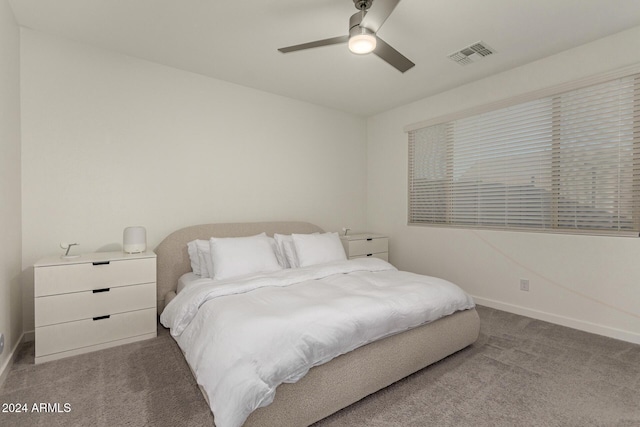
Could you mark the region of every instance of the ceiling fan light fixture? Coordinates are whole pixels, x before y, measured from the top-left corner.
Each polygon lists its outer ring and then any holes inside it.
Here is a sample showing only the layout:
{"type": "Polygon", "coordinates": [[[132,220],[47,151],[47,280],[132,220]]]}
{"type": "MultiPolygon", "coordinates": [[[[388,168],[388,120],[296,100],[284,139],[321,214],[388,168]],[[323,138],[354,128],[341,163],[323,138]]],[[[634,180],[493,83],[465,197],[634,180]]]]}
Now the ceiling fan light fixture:
{"type": "Polygon", "coordinates": [[[373,53],[380,58],[402,73],[412,68],[415,64],[383,40],[377,36],[378,31],[397,5],[400,0],[353,0],[355,7],[358,11],[349,18],[349,34],[286,47],[277,49],[283,53],[292,52],[325,46],[347,43],[350,51],[355,54],[362,55],[373,53]]]}
{"type": "Polygon", "coordinates": [[[376,47],[377,41],[375,34],[364,28],[360,28],[361,31],[358,31],[357,33],[350,36],[348,44],[349,50],[353,53],[362,55],[370,53],[374,51],[376,47]]]}

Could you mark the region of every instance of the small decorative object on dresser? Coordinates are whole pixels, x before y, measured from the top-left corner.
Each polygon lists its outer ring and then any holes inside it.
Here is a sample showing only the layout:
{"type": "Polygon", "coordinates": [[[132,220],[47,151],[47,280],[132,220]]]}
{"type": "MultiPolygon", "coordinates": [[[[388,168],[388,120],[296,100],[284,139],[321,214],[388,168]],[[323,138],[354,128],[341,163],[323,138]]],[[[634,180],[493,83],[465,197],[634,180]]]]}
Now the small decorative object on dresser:
{"type": "Polygon", "coordinates": [[[59,256],[43,258],[34,265],[35,323],[35,364],[154,337],[157,333],[156,282],[156,254],[150,251],[133,255],[120,252],[111,252],[84,254],[77,258],[62,261],[59,256]]]}
{"type": "Polygon", "coordinates": [[[341,240],[345,250],[348,259],[367,257],[376,257],[388,261],[388,237],[384,235],[372,233],[363,232],[361,233],[355,233],[341,236],[341,240]]]}
{"type": "Polygon", "coordinates": [[[126,227],[123,232],[123,251],[130,254],[135,253],[141,253],[146,251],[146,229],[141,226],[126,227]]]}

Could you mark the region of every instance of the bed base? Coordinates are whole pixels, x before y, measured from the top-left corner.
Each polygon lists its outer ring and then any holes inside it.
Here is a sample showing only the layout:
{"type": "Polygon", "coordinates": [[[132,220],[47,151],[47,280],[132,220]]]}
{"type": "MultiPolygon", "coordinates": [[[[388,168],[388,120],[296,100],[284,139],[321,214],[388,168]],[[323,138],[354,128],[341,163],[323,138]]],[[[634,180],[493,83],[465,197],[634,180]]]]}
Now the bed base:
{"type": "Polygon", "coordinates": [[[273,404],[255,410],[245,423],[245,427],[262,427],[307,426],[326,417],[399,380],[466,347],[477,340],[479,333],[479,318],[475,309],[458,312],[422,326],[369,344],[313,368],[298,382],[278,386],[273,404]]]}

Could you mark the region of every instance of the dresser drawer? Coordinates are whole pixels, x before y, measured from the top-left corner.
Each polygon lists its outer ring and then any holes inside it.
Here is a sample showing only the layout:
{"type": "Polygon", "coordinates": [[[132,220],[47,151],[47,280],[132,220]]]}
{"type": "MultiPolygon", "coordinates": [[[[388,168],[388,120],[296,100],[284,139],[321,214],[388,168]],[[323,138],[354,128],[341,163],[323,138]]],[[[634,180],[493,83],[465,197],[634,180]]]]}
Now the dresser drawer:
{"type": "Polygon", "coordinates": [[[87,291],[40,297],[35,298],[35,326],[37,327],[84,319],[90,319],[94,317],[156,307],[156,287],[154,282],[146,284],[107,288],[95,291],[87,291]]]}
{"type": "Polygon", "coordinates": [[[383,252],[379,253],[376,253],[365,255],[352,256],[348,258],[350,259],[365,258],[372,257],[381,259],[388,262],[388,252],[383,252]]]}
{"type": "Polygon", "coordinates": [[[83,348],[131,337],[148,334],[156,332],[157,324],[155,307],[142,310],[112,315],[108,318],[96,320],[90,319],[39,327],[35,329],[36,349],[36,357],[41,357],[47,355],[83,348]]]}
{"type": "Polygon", "coordinates": [[[388,252],[388,238],[372,238],[370,239],[356,240],[352,240],[347,242],[347,252],[349,257],[379,253],[388,252]]]}
{"type": "Polygon", "coordinates": [[[105,288],[111,288],[136,284],[156,282],[156,258],[145,258],[133,260],[121,260],[63,265],[44,266],[34,268],[35,287],[34,291],[36,297],[105,288]]]}

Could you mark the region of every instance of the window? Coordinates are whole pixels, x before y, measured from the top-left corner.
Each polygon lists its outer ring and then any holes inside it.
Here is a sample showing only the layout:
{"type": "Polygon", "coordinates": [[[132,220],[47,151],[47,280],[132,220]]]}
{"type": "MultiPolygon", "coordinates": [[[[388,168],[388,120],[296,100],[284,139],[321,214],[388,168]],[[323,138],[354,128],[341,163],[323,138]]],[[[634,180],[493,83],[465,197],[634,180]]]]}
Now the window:
{"type": "Polygon", "coordinates": [[[409,130],[409,223],[434,225],[599,234],[637,235],[640,230],[640,75],[631,75],[577,89],[516,103],[509,106],[409,130]]]}

